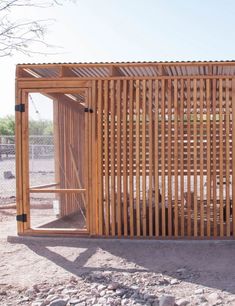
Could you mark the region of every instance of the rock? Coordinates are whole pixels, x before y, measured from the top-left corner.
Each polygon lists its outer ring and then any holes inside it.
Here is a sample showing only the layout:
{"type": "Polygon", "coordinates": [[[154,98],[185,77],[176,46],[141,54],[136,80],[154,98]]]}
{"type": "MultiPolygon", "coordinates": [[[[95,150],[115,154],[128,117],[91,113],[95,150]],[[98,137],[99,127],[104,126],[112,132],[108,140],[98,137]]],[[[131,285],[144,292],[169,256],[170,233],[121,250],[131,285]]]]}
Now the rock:
{"type": "Polygon", "coordinates": [[[103,290],[98,294],[102,297],[105,296],[106,292],[107,291],[103,290]]]}
{"type": "Polygon", "coordinates": [[[52,295],[55,294],[55,290],[56,289],[52,288],[48,291],[48,295],[52,295]]]}
{"type": "Polygon", "coordinates": [[[140,299],[136,299],[135,301],[136,303],[146,305],[146,301],[142,299],[138,298],[140,299]]]}
{"type": "Polygon", "coordinates": [[[136,292],[132,294],[131,297],[131,298],[135,300],[139,298],[139,294],[136,292]]]}
{"type": "Polygon", "coordinates": [[[75,276],[71,276],[70,281],[72,283],[77,283],[78,282],[76,277],[75,276]]]}
{"type": "Polygon", "coordinates": [[[125,289],[117,289],[116,291],[116,295],[118,296],[122,296],[121,297],[125,294],[125,289]]]}
{"type": "Polygon", "coordinates": [[[70,284],[66,286],[66,289],[70,290],[74,290],[75,289],[75,285],[71,284],[70,284]]]}
{"type": "Polygon", "coordinates": [[[161,296],[159,300],[159,306],[174,306],[175,302],[175,298],[174,296],[166,295],[165,296],[161,296]]]}
{"type": "Polygon", "coordinates": [[[0,293],[0,295],[5,296],[7,295],[7,291],[5,290],[1,290],[0,293]]]}
{"type": "Polygon", "coordinates": [[[44,302],[40,302],[36,301],[32,303],[31,306],[45,306],[44,302]]]}
{"type": "Polygon", "coordinates": [[[160,280],[159,283],[160,286],[168,285],[169,283],[170,282],[166,279],[162,279],[164,280],[160,280]]]}
{"type": "Polygon", "coordinates": [[[29,301],[29,297],[24,297],[20,300],[21,304],[23,302],[28,302],[29,301]]]}
{"type": "Polygon", "coordinates": [[[40,291],[37,284],[36,284],[32,286],[34,287],[33,288],[36,293],[39,293],[40,291]]]}
{"type": "Polygon", "coordinates": [[[47,301],[51,302],[55,300],[60,299],[60,296],[51,294],[52,295],[48,295],[46,299],[47,301]]]}
{"type": "Polygon", "coordinates": [[[107,288],[107,286],[102,284],[97,287],[97,288],[99,292],[102,291],[107,288]]]}
{"type": "Polygon", "coordinates": [[[4,179],[14,179],[15,177],[11,171],[4,171],[3,173],[4,179]]]}
{"type": "Polygon", "coordinates": [[[93,296],[98,297],[99,295],[99,294],[98,290],[94,289],[93,289],[90,291],[93,296]]]}
{"type": "Polygon", "coordinates": [[[102,305],[106,305],[107,303],[106,302],[106,298],[102,297],[100,299],[99,297],[98,303],[102,305]]]}
{"type": "Polygon", "coordinates": [[[187,300],[182,298],[183,299],[179,299],[176,304],[179,306],[185,306],[190,304],[191,303],[187,300]]]}
{"type": "Polygon", "coordinates": [[[64,289],[62,293],[66,295],[74,295],[78,293],[79,292],[75,289],[64,289]]]}
{"type": "Polygon", "coordinates": [[[119,284],[114,282],[110,284],[109,284],[107,288],[110,290],[117,290],[119,286],[119,284]]]}
{"type": "Polygon", "coordinates": [[[106,294],[109,295],[114,295],[115,293],[115,291],[113,290],[106,290],[106,294]]]}
{"type": "Polygon", "coordinates": [[[122,298],[121,305],[123,306],[124,305],[128,305],[129,304],[129,300],[125,298],[123,300],[122,298]]]}
{"type": "Polygon", "coordinates": [[[49,305],[50,306],[66,306],[66,305],[68,301],[68,299],[55,299],[57,300],[53,300],[49,305]]]}
{"type": "Polygon", "coordinates": [[[195,294],[203,294],[204,292],[205,291],[201,288],[195,290],[195,294]]]}
{"type": "Polygon", "coordinates": [[[132,287],[131,285],[131,289],[136,290],[140,289],[139,288],[137,285],[133,285],[132,287]]]}
{"type": "Polygon", "coordinates": [[[33,297],[34,297],[36,293],[34,289],[28,289],[27,291],[26,289],[25,295],[32,298],[33,297]]]}
{"type": "Polygon", "coordinates": [[[96,304],[97,300],[96,296],[95,298],[94,296],[90,301],[92,305],[96,304]]]}
{"type": "Polygon", "coordinates": [[[79,304],[81,300],[79,299],[70,299],[69,302],[70,305],[75,305],[79,304]]]}
{"type": "Polygon", "coordinates": [[[179,283],[179,281],[175,279],[171,279],[173,280],[170,280],[170,284],[173,285],[175,285],[179,283]]]}
{"type": "Polygon", "coordinates": [[[145,298],[143,299],[147,301],[149,298],[149,294],[145,293],[147,294],[144,294],[143,298],[145,298]]]}
{"type": "Polygon", "coordinates": [[[221,304],[221,299],[219,294],[215,292],[212,293],[207,296],[207,300],[209,303],[209,305],[214,306],[212,305],[217,305],[221,304]]]}
{"type": "Polygon", "coordinates": [[[152,306],[159,306],[159,302],[160,301],[156,300],[152,303],[152,306]]]}

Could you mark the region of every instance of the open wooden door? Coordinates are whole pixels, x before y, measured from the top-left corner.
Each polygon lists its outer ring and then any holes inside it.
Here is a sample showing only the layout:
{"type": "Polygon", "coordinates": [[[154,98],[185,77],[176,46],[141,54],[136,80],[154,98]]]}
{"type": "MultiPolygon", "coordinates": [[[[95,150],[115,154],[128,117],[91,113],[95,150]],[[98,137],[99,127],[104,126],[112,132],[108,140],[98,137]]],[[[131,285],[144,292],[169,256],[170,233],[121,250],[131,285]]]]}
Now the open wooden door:
{"type": "Polygon", "coordinates": [[[23,201],[23,209],[22,214],[18,216],[18,222],[24,222],[24,232],[40,234],[50,233],[48,234],[67,233],[72,232],[87,235],[89,232],[88,194],[89,152],[89,111],[88,90],[83,88],[75,89],[60,89],[37,91],[24,91],[22,99],[24,106],[24,111],[22,114],[22,153],[23,175],[22,179],[23,201]]]}

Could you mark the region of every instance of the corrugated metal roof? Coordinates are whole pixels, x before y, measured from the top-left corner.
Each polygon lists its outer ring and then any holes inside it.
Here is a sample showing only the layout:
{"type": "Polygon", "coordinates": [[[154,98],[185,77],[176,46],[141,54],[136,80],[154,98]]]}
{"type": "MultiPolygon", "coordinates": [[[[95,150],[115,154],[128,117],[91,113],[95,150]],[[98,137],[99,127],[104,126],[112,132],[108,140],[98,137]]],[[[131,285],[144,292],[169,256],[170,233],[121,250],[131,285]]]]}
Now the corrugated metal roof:
{"type": "Polygon", "coordinates": [[[233,60],[208,60],[210,61],[201,60],[195,61],[197,60],[187,61],[128,61],[104,62],[64,62],[44,63],[20,63],[17,65],[81,65],[85,64],[84,65],[90,64],[89,65],[95,64],[96,65],[108,65],[131,64],[171,64],[178,63],[182,64],[187,63],[226,63],[235,63],[235,59],[233,60]]]}
{"type": "Polygon", "coordinates": [[[98,78],[114,76],[133,77],[142,77],[167,76],[184,76],[207,75],[218,75],[235,76],[235,60],[229,60],[227,61],[176,61],[172,62],[168,61],[148,61],[126,62],[87,62],[65,63],[35,63],[21,64],[17,65],[17,69],[20,71],[19,76],[25,77],[44,78],[57,78],[62,76],[82,78],[98,78]]]}

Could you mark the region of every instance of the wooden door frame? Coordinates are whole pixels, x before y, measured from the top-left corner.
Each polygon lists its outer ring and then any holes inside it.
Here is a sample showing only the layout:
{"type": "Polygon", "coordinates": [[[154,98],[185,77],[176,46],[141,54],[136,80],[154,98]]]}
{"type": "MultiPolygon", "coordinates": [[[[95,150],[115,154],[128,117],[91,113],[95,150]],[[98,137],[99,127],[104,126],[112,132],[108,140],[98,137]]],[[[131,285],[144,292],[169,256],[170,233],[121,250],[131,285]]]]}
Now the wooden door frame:
{"type": "Polygon", "coordinates": [[[32,88],[30,85],[30,88],[16,89],[16,104],[23,104],[24,108],[24,112],[16,112],[16,164],[17,184],[16,182],[17,190],[17,216],[22,216],[26,215],[26,220],[22,221],[17,220],[17,231],[19,235],[73,235],[86,236],[90,234],[91,230],[91,224],[92,198],[93,200],[91,188],[93,179],[94,179],[92,171],[92,158],[91,154],[92,150],[91,146],[92,142],[91,132],[92,122],[91,117],[89,112],[85,112],[85,139],[87,139],[86,146],[87,157],[86,164],[87,164],[85,177],[87,189],[86,193],[87,209],[87,230],[67,229],[31,229],[30,224],[29,178],[29,159],[28,148],[29,144],[28,137],[28,93],[37,93],[46,94],[54,92],[55,93],[76,93],[82,90],[82,91],[86,93],[86,103],[85,107],[91,108],[91,89],[89,86],[85,86],[84,82],[77,82],[76,86],[69,87],[65,86],[58,87],[32,88]]]}

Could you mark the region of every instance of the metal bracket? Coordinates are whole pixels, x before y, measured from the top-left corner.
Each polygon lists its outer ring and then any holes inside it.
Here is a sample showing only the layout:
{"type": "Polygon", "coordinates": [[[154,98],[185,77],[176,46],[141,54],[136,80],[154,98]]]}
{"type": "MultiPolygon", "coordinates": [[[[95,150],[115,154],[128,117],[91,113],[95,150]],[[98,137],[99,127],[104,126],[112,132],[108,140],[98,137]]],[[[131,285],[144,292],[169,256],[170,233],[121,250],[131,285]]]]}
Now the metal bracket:
{"type": "Polygon", "coordinates": [[[15,111],[20,112],[25,112],[25,104],[19,104],[15,105],[15,111]]]}
{"type": "Polygon", "coordinates": [[[86,107],[85,109],[84,107],[84,112],[88,112],[93,113],[93,110],[91,109],[86,107]]]}
{"type": "Polygon", "coordinates": [[[17,221],[25,223],[26,221],[27,223],[27,215],[25,214],[20,214],[22,215],[17,215],[16,218],[17,221]]]}

